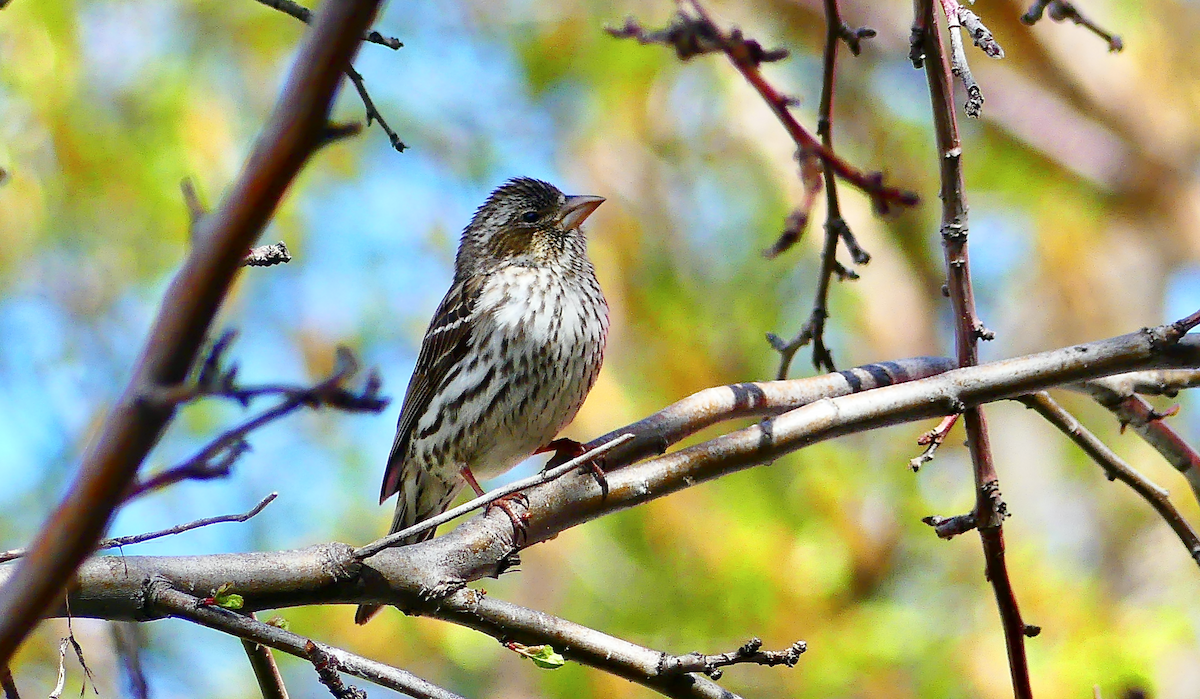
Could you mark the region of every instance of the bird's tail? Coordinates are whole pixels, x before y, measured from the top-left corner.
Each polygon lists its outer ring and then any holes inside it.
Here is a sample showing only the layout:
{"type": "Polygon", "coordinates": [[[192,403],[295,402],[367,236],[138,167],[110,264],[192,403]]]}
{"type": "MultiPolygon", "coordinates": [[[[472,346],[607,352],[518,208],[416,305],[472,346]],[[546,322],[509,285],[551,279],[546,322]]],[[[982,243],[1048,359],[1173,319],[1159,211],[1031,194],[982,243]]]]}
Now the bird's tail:
{"type": "MultiPolygon", "coordinates": [[[[395,533],[444,512],[466,482],[460,477],[456,477],[450,484],[431,474],[424,468],[416,468],[415,478],[401,480],[399,488],[397,505],[393,522],[389,533],[395,533]]],[[[378,604],[363,604],[356,609],[355,623],[360,625],[368,622],[383,606],[378,604]]],[[[425,541],[433,537],[436,531],[436,527],[404,539],[393,546],[403,546],[425,541]]]]}

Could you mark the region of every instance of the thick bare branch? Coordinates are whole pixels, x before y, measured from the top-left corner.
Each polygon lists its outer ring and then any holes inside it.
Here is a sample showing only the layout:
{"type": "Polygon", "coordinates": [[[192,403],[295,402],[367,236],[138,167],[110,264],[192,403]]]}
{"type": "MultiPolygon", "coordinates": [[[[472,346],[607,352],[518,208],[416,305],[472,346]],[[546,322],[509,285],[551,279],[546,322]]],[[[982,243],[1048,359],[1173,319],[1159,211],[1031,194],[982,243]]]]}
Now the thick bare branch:
{"type": "MultiPolygon", "coordinates": [[[[1132,370],[1200,365],[1200,337],[1181,340],[1170,325],[1129,335],[1030,356],[949,371],[929,378],[816,401],[763,422],[675,452],[623,467],[656,451],[646,445],[663,444],[664,435],[680,433],[679,424],[648,419],[615,432],[635,432],[636,438],[618,449],[627,450],[619,461],[615,450],[607,461],[609,492],[605,497],[591,475],[575,472],[526,491],[529,519],[524,547],[553,538],[566,529],[610,512],[639,504],[711,479],[773,460],[789,452],[837,436],[910,421],[938,417],[986,402],[1022,396],[1050,387],[1132,370]]],[[[164,580],[199,597],[228,582],[243,597],[248,610],[321,603],[382,603],[418,610],[460,589],[469,581],[499,574],[514,564],[513,530],[506,514],[494,512],[473,518],[446,534],[420,544],[384,550],[362,562],[351,547],[336,543],[300,551],[176,557],[102,557],[89,560],[80,569],[70,601],[76,616],[144,620],[162,615],[145,604],[142,588],[154,580],[164,580]]],[[[745,411],[746,384],[720,388],[730,395],[731,412],[745,411]]],[[[695,422],[711,424],[721,419],[697,404],[695,422]]],[[[12,575],[11,570],[0,568],[0,582],[12,575]]]]}
{"type": "Polygon", "coordinates": [[[202,221],[195,246],[170,285],[129,383],[84,454],[81,469],[61,503],[51,512],[27,555],[0,588],[0,666],[8,662],[19,645],[60,592],[76,567],[92,553],[117,505],[122,501],[139,467],[173,416],[174,408],[149,405],[142,398],[153,387],[178,384],[188,375],[216,313],[229,290],[246,251],[253,246],[291,182],[320,142],[338,83],[360,45],[360,38],[373,19],[380,0],[346,0],[323,3],[300,50],[281,96],[246,165],[220,206],[202,221]]]}

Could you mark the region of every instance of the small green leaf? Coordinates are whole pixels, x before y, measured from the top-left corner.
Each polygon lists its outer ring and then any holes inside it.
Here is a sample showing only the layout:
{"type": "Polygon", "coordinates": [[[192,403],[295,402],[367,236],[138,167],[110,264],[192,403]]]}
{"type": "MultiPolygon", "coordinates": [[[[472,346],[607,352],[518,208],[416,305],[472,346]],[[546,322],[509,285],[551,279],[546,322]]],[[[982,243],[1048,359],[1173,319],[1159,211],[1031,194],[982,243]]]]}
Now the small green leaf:
{"type": "Polygon", "coordinates": [[[265,622],[269,625],[285,630],[290,630],[290,622],[281,616],[276,615],[272,617],[265,622]]]}
{"type": "Polygon", "coordinates": [[[504,644],[519,654],[527,658],[539,668],[550,670],[557,669],[565,665],[566,661],[564,657],[555,651],[551,645],[526,646],[515,642],[504,644]]]}
{"type": "Polygon", "coordinates": [[[240,595],[230,592],[232,588],[232,582],[223,584],[213,592],[213,600],[216,605],[223,608],[233,610],[240,610],[244,605],[244,598],[240,595]]]}

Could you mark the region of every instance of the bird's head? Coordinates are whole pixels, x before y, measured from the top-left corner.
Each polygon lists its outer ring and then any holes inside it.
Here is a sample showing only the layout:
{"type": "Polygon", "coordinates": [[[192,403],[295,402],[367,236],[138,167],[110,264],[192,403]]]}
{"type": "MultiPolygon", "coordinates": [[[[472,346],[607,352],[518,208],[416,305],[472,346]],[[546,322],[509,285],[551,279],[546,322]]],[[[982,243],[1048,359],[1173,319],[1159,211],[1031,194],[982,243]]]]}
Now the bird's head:
{"type": "Polygon", "coordinates": [[[532,266],[566,265],[571,267],[586,262],[586,242],[579,226],[606,199],[596,196],[568,196],[552,185],[539,180],[528,178],[513,178],[497,188],[476,212],[471,222],[464,231],[458,253],[456,267],[458,276],[483,273],[505,264],[517,263],[532,266]]]}

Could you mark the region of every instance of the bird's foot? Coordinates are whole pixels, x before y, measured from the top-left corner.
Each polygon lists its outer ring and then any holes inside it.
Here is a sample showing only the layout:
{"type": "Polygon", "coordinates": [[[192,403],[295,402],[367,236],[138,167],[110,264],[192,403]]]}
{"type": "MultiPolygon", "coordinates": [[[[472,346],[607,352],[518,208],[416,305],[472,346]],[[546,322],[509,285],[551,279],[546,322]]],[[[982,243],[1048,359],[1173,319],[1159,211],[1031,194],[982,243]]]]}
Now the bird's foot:
{"type": "Polygon", "coordinates": [[[528,533],[527,525],[529,520],[528,509],[528,499],[523,493],[514,493],[489,503],[485,509],[485,514],[489,513],[493,507],[503,510],[510,520],[513,527],[513,537],[514,545],[519,546],[527,539],[528,533]],[[514,511],[512,504],[517,502],[523,510],[519,513],[514,511]]]}
{"type": "MultiPolygon", "coordinates": [[[[535,453],[554,452],[554,456],[549,460],[543,470],[550,470],[584,454],[587,450],[582,443],[568,438],[557,438],[536,451],[535,453]]],[[[595,459],[589,459],[580,466],[590,471],[595,478],[601,489],[602,497],[607,497],[609,489],[605,471],[595,459]]]]}
{"type": "MultiPolygon", "coordinates": [[[[523,539],[527,539],[528,507],[528,499],[523,493],[514,493],[491,502],[484,508],[485,515],[491,512],[493,507],[503,510],[512,522],[514,534],[514,544],[519,545],[523,539]],[[516,513],[511,506],[512,502],[519,502],[524,511],[520,514],[516,513]]],[[[463,467],[460,472],[463,477],[475,492],[477,496],[481,497],[485,494],[469,467],[463,467]]]]}

